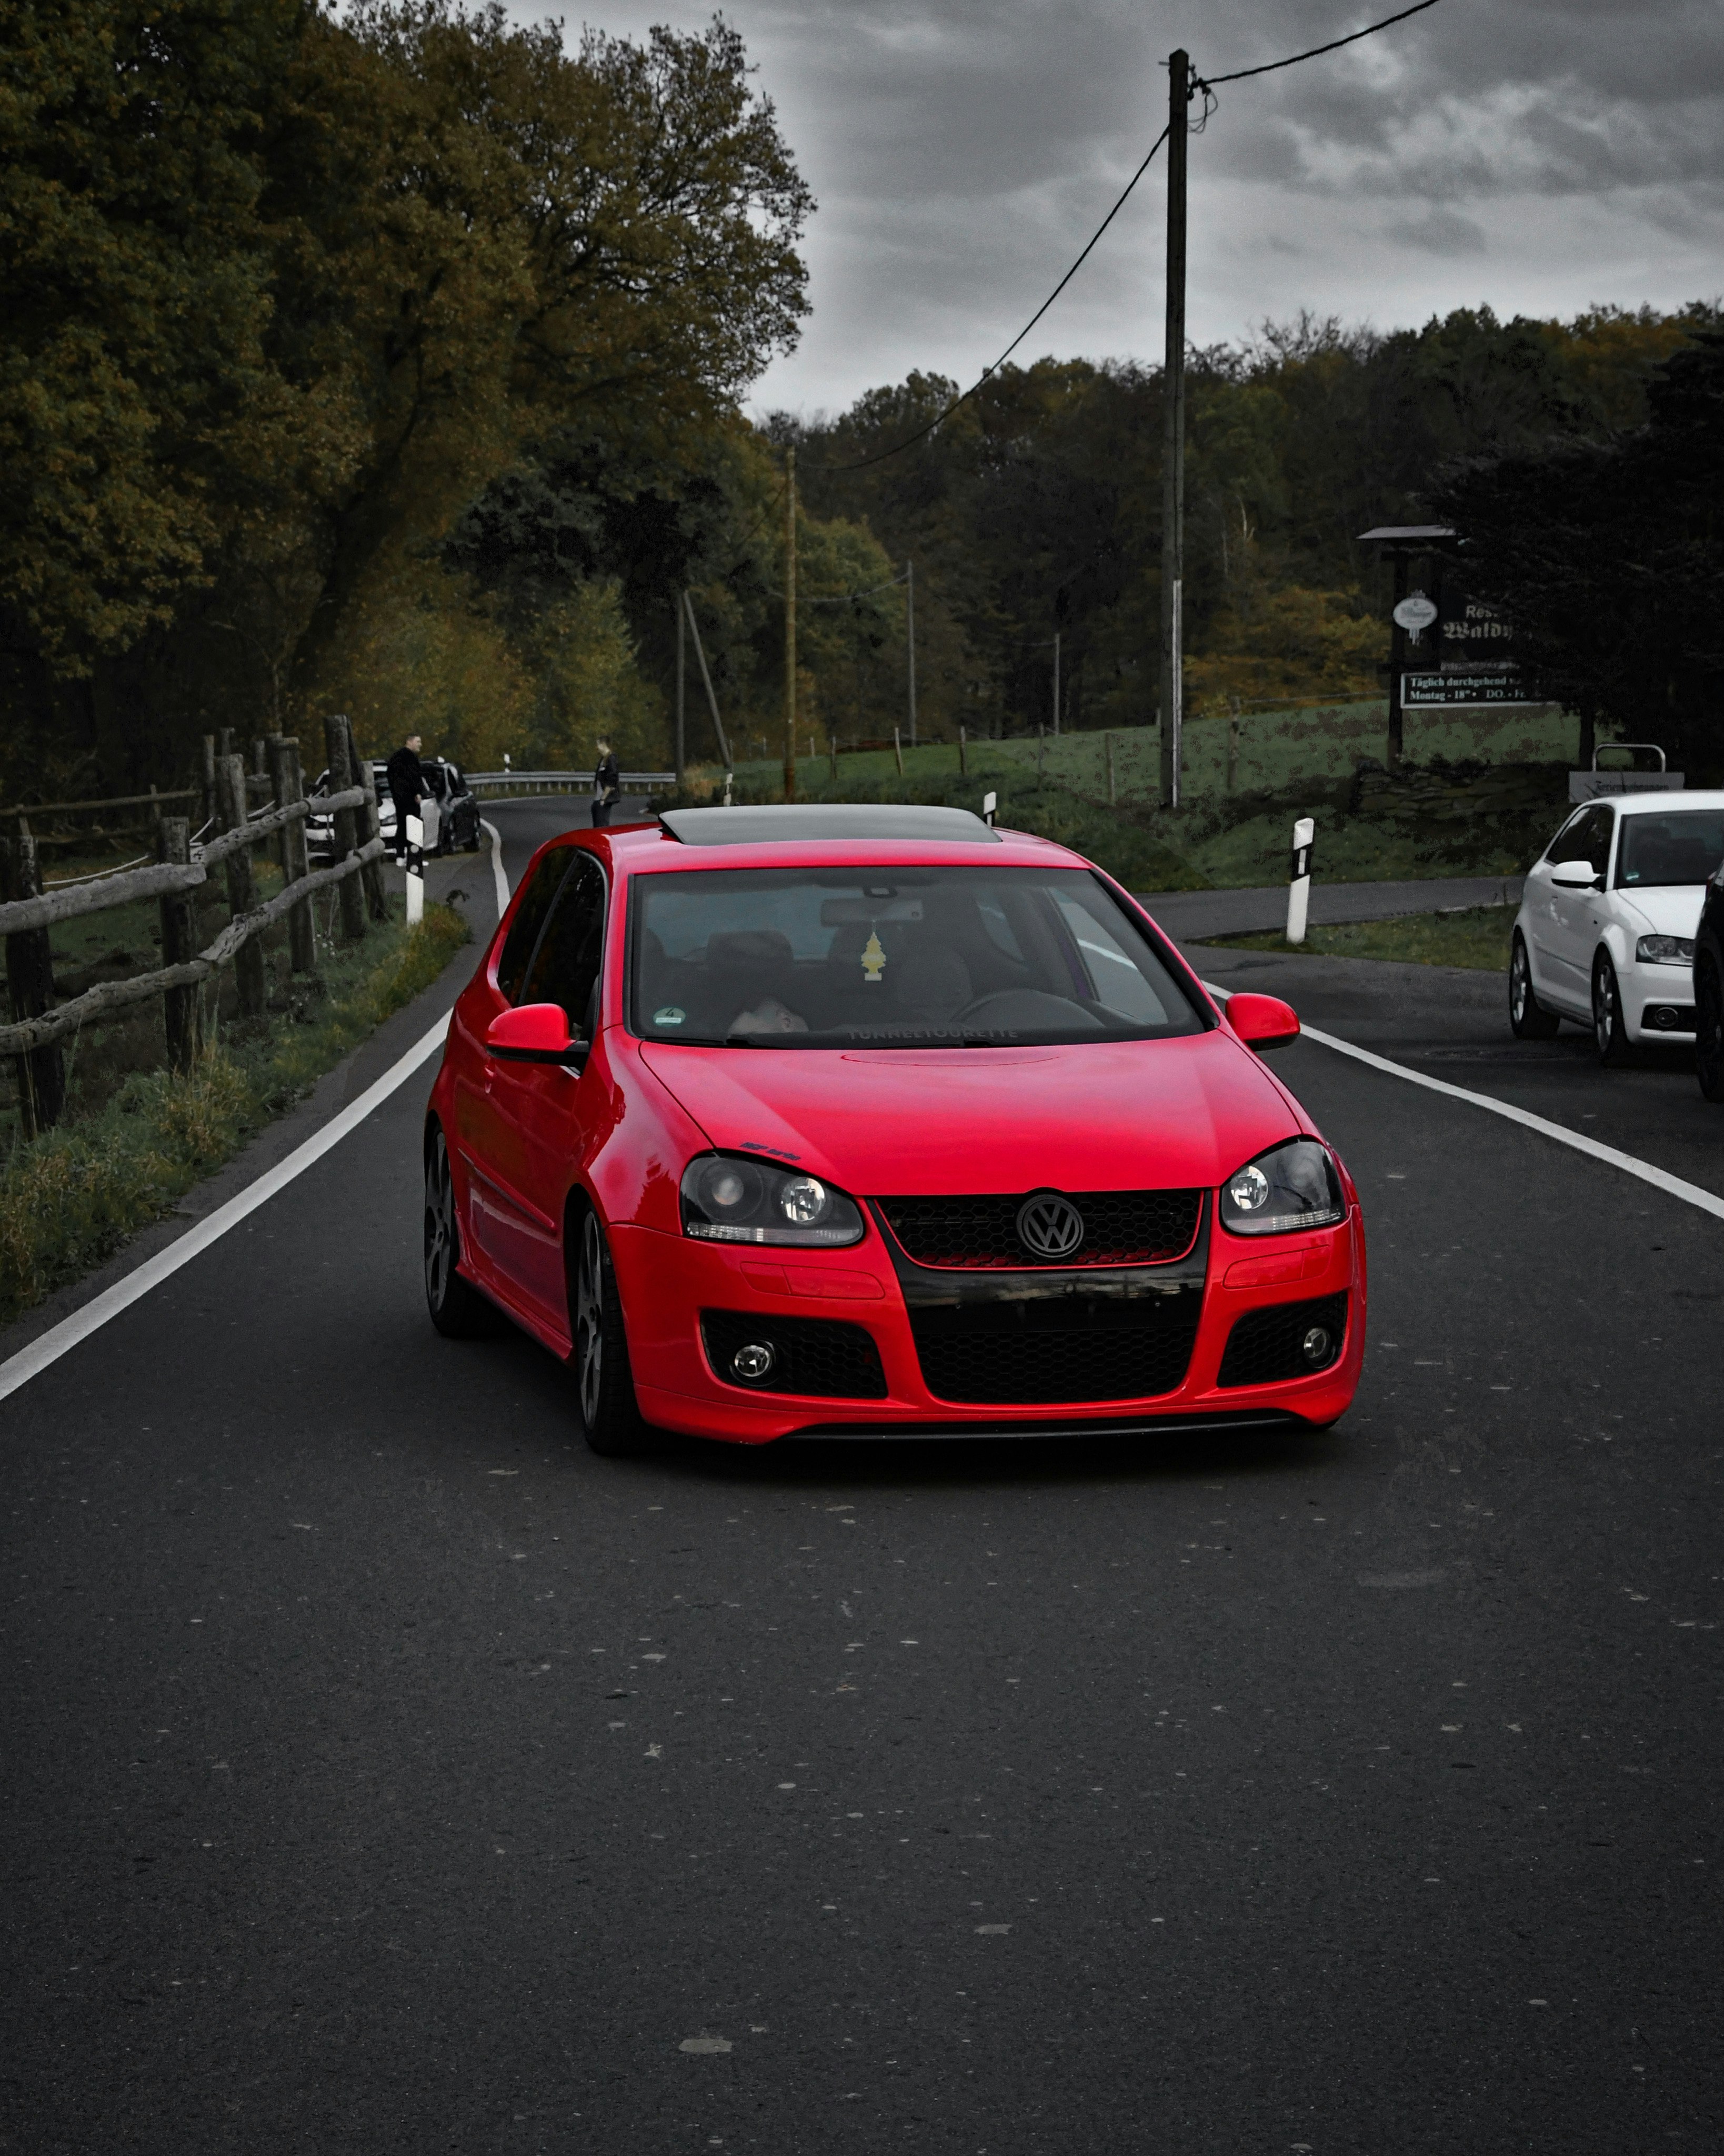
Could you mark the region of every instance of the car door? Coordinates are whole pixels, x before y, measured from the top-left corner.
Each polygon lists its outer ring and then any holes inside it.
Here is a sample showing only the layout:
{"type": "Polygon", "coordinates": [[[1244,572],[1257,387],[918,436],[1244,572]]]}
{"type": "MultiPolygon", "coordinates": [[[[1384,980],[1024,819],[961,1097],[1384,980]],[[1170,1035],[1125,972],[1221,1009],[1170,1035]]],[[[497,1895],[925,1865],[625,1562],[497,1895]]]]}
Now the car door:
{"type": "MultiPolygon", "coordinates": [[[[500,1274],[511,1291],[544,1270],[540,1249],[547,1230],[542,1209],[535,1209],[531,1194],[531,1170],[516,1111],[519,1101],[506,1077],[516,1068],[486,1055],[480,1037],[454,1065],[455,1142],[467,1172],[468,1230],[480,1265],[500,1274]]],[[[495,981],[503,1004],[523,1002],[526,983],[559,892],[572,866],[573,849],[562,848],[541,856],[520,893],[496,963],[495,981]]]]}
{"type": "MultiPolygon", "coordinates": [[[[1552,988],[1560,1002],[1588,1013],[1591,1007],[1591,969],[1606,901],[1604,889],[1565,889],[1551,883],[1547,904],[1551,924],[1548,945],[1552,963],[1552,988]]],[[[1587,809],[1562,835],[1558,860],[1586,860],[1606,886],[1616,818],[1615,809],[1608,804],[1595,803],[1587,809]]]]}
{"type": "MultiPolygon", "coordinates": [[[[475,1232],[515,1293],[558,1331],[567,1330],[568,1317],[562,1237],[563,1203],[601,1110],[602,1079],[572,1067],[485,1060],[485,1162],[474,1163],[486,1186],[481,1196],[475,1181],[475,1232]]],[[[512,1002],[557,1004],[567,1015],[572,1035],[592,1041],[595,1027],[607,895],[604,875],[595,857],[573,847],[512,1002]]]]}

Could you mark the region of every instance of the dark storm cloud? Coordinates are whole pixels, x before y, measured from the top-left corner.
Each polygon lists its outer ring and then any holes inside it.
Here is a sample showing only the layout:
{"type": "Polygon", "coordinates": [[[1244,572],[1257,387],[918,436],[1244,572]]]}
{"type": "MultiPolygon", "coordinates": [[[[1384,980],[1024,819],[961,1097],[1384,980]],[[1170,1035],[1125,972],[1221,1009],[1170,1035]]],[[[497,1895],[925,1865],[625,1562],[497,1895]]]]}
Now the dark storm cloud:
{"type": "MultiPolygon", "coordinates": [[[[1307,306],[1386,326],[1485,300],[1505,312],[1571,312],[1601,300],[1674,305],[1724,285],[1724,11],[1716,0],[1444,0],[1377,38],[1287,72],[1226,85],[1192,153],[1192,329],[1198,341],[1238,336],[1260,318],[1307,306]]],[[[772,369],[757,401],[828,407],[916,367],[971,378],[1019,328],[1093,228],[1165,119],[1167,50],[1183,41],[1206,76],[1254,65],[1362,27],[1393,1],[1280,0],[1272,8],[1238,0],[738,0],[730,8],[822,206],[808,241],[815,311],[798,352],[772,369]]],[[[1020,357],[1045,351],[1156,357],[1159,346],[1162,186],[1155,172],[1020,357]]],[[[667,14],[685,28],[704,18],[641,0],[593,0],[599,26],[633,35],[667,14]]]]}

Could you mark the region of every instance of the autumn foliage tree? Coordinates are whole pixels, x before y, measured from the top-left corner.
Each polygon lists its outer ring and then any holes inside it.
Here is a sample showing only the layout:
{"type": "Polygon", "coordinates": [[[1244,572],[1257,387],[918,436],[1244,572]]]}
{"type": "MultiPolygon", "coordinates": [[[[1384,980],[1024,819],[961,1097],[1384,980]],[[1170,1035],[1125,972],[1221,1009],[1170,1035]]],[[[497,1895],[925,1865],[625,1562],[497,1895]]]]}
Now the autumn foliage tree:
{"type": "Polygon", "coordinates": [[[553,26],[521,29],[495,4],[469,11],[448,0],[365,0],[341,15],[292,0],[86,0],[0,13],[0,123],[6,153],[0,234],[0,438],[12,482],[0,512],[0,626],[12,717],[1,752],[22,769],[92,764],[114,778],[161,768],[204,723],[290,719],[342,692],[344,670],[377,644],[379,611],[461,603],[438,585],[434,557],[459,514],[490,482],[571,428],[645,442],[668,468],[690,459],[703,434],[731,423],[740,390],[793,336],[804,305],[797,237],[812,205],[732,31],[719,19],[694,35],[655,29],[642,44],[591,33],[572,51],[553,26]]]}

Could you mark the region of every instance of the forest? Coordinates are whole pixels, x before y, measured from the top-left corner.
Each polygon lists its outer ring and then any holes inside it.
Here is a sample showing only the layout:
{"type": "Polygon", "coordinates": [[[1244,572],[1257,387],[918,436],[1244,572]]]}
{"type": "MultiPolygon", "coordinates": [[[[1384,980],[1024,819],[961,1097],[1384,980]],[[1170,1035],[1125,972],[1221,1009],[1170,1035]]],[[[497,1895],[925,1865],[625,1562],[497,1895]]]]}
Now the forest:
{"type": "MultiPolygon", "coordinates": [[[[747,414],[750,385],[795,339],[808,303],[799,243],[815,205],[732,28],[579,39],[444,0],[360,0],[339,15],[302,0],[88,0],[78,8],[20,6],[0,18],[1,280],[0,799],[182,783],[202,732],[304,728],[342,708],[374,751],[416,728],[432,747],[482,767],[585,764],[603,732],[635,767],[669,764],[679,593],[688,589],[723,717],[739,755],[782,742],[787,449],[798,454],[798,733],[821,744],[883,738],[909,722],[908,578],[913,573],[916,721],[922,739],[1145,725],[1156,716],[1162,432],[1160,371],[1132,362],[1049,359],[1002,369],[952,410],[961,385],[932,372],[867,393],[841,415],[747,414]]],[[[1468,533],[1472,588],[1510,608],[1557,697],[1607,725],[1655,732],[1704,766],[1724,675],[1724,313],[1702,301],[1673,313],[1600,307],[1566,322],[1466,311],[1388,333],[1308,316],[1192,354],[1188,395],[1187,690],[1193,708],[1247,710],[1377,695],[1388,644],[1384,574],[1358,536],[1374,524],[1444,518],[1468,533]]],[[[690,760],[717,755],[689,653],[690,760]]]]}

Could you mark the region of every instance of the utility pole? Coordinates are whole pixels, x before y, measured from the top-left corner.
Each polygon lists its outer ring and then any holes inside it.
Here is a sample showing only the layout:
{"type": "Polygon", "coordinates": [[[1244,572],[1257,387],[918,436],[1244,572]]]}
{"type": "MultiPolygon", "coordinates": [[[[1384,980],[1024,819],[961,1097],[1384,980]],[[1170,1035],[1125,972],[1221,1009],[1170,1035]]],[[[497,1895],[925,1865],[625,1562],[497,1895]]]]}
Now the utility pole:
{"type": "Polygon", "coordinates": [[[917,729],[914,595],[914,565],[912,558],[906,565],[907,594],[907,673],[909,739],[913,748],[917,742],[917,729]]]}
{"type": "Polygon", "coordinates": [[[1183,586],[1184,491],[1188,108],[1189,64],[1186,51],[1177,49],[1169,57],[1168,186],[1166,259],[1166,314],[1164,377],[1164,457],[1161,577],[1161,800],[1169,808],[1180,805],[1183,743],[1183,586]]]}
{"type": "Polygon", "coordinates": [[[686,593],[680,591],[677,605],[677,627],[674,761],[675,783],[679,793],[684,788],[685,779],[685,682],[686,593]]]}
{"type": "Polygon", "coordinates": [[[1057,631],[1053,644],[1053,732],[1055,737],[1059,737],[1060,731],[1061,675],[1061,634],[1057,631]]]}
{"type": "Polygon", "coordinates": [[[796,587],[797,540],[795,450],[792,445],[787,449],[787,519],[785,574],[786,630],[785,665],[785,723],[783,775],[784,795],[787,803],[796,798],[796,587]]]}

